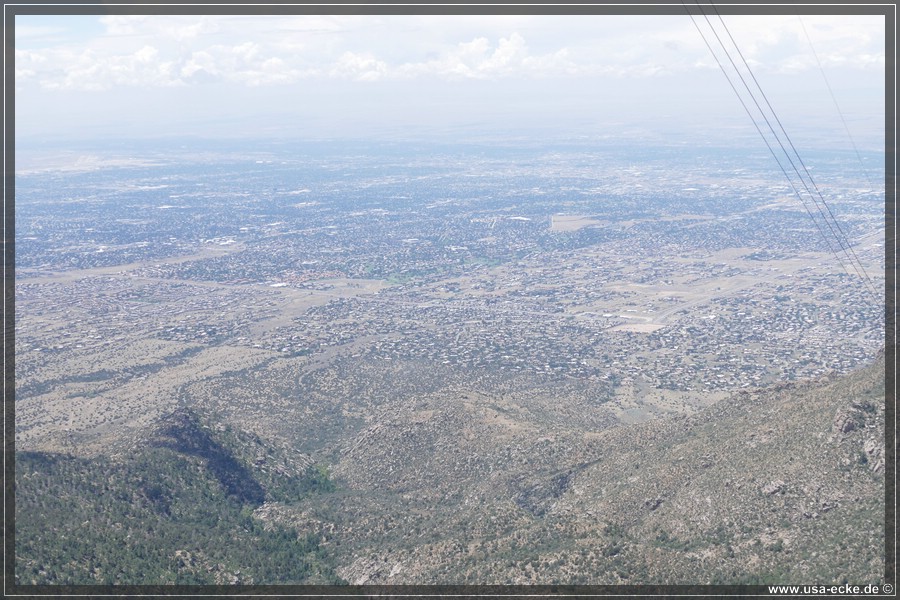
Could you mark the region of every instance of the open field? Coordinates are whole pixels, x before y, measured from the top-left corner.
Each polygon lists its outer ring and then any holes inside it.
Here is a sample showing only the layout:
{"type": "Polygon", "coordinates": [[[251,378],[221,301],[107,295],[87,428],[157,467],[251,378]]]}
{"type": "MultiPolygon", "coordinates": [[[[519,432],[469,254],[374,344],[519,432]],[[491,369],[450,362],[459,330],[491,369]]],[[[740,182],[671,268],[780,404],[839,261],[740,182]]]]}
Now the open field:
{"type": "Polygon", "coordinates": [[[551,215],[551,231],[576,231],[582,228],[592,226],[603,226],[611,224],[605,221],[590,218],[590,217],[575,215],[551,215]]]}

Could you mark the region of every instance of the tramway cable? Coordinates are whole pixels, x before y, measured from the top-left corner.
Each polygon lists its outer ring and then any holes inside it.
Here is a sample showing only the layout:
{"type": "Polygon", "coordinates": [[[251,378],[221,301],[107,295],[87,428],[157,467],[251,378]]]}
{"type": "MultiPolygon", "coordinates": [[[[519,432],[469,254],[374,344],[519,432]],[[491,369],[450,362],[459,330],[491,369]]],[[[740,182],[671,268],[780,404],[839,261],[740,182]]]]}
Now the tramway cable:
{"type": "MultiPolygon", "coordinates": [[[[738,90],[722,63],[691,14],[692,23],[693,22],[710,52],[717,63],[735,94],[781,170],[792,190],[799,200],[827,245],[829,250],[835,257],[843,270],[848,270],[838,254],[834,249],[829,238],[826,234],[808,206],[807,202],[797,188],[783,165],[781,160],[757,122],[755,117],[738,90]]],[[[770,130],[774,134],[774,130],[756,100],[751,96],[770,130]]],[[[774,136],[789,160],[786,151],[777,136],[774,136]]]]}
{"type": "MultiPolygon", "coordinates": [[[[713,7],[720,21],[758,90],[772,114],[787,142],[796,157],[814,190],[831,218],[830,222],[816,200],[816,196],[810,190],[801,174],[782,145],[784,152],[827,225],[829,229],[856,272],[863,280],[867,288],[874,293],[874,285],[865,270],[861,262],[850,244],[848,236],[844,232],[814,180],[812,176],[777,115],[767,96],[757,80],[751,68],[715,6],[713,7]]],[[[732,63],[752,97],[752,92],[744,81],[739,69],[732,63]]],[[[717,38],[731,61],[731,56],[716,34],[717,38]]],[[[767,124],[777,139],[777,134],[766,119],[767,124]]],[[[760,108],[760,112],[765,117],[764,111],[760,108]]],[[[709,23],[715,34],[715,28],[709,23]]]]}
{"type": "Polygon", "coordinates": [[[771,135],[775,139],[802,185],[831,234],[827,234],[813,213],[757,121],[753,113],[734,82],[686,3],[681,0],[694,25],[738,99],[741,103],[788,182],[791,188],[804,207],[830,251],[845,272],[850,272],[841,257],[841,253],[859,277],[867,291],[878,297],[874,285],[840,225],[815,182],[749,65],[720,14],[713,6],[721,24],[768,108],[806,176],[806,179],[798,168],[760,103],[710,19],[697,0],[697,7],[740,80],[763,119],[771,135]],[[837,242],[840,252],[835,251],[831,238],[837,242]]]}
{"type": "Polygon", "coordinates": [[[867,171],[843,113],[838,103],[824,69],[803,21],[798,14],[798,20],[815,59],[824,82],[837,112],[842,122],[845,131],[854,151],[862,173],[870,187],[875,188],[867,171]]]}

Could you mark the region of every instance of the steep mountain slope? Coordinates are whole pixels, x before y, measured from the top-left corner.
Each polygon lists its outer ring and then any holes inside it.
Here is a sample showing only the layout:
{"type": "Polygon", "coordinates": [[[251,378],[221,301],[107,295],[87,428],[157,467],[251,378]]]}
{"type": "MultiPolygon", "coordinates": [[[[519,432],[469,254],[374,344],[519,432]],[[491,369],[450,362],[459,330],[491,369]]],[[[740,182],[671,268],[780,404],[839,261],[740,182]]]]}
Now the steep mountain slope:
{"type": "Polygon", "coordinates": [[[224,427],[209,427],[190,411],[180,410],[164,419],[134,442],[130,451],[116,458],[100,456],[88,459],[50,453],[20,452],[16,457],[16,582],[22,584],[222,584],[280,581],[287,583],[339,583],[320,547],[318,533],[291,527],[268,528],[251,513],[268,499],[293,501],[334,487],[324,472],[255,438],[224,427]]]}
{"type": "Polygon", "coordinates": [[[843,378],[785,385],[737,395],[691,417],[676,417],[597,431],[517,422],[493,427],[486,401],[424,402],[418,410],[398,411],[356,441],[335,468],[340,483],[353,493],[327,498],[340,521],[337,528],[339,573],[351,582],[420,583],[645,583],[878,582],[884,575],[884,363],[882,358],[873,366],[843,378]]]}
{"type": "Polygon", "coordinates": [[[540,390],[524,380],[502,392],[479,391],[478,385],[417,389],[353,406],[355,425],[324,433],[310,456],[312,434],[290,441],[291,430],[313,431],[315,411],[305,404],[279,406],[283,426],[268,435],[235,404],[226,425],[223,411],[178,410],[111,455],[86,459],[43,453],[17,454],[17,580],[22,583],[388,583],[606,584],[629,583],[878,583],[884,577],[884,358],[871,366],[844,377],[789,384],[741,393],[690,416],[671,416],[633,425],[618,425],[603,403],[573,387],[545,382],[540,390]]]}

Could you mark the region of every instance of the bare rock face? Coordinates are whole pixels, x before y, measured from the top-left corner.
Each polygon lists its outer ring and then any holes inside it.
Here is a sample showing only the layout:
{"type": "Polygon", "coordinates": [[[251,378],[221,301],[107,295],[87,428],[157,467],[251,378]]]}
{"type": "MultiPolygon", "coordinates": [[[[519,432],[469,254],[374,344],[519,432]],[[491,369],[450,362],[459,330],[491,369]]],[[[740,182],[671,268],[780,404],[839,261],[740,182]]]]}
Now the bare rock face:
{"type": "Polygon", "coordinates": [[[856,458],[849,459],[868,466],[869,470],[876,475],[884,472],[884,406],[883,399],[876,399],[872,397],[867,397],[856,400],[837,410],[832,425],[832,432],[839,443],[850,443],[854,448],[853,452],[856,458]]]}
{"type": "Polygon", "coordinates": [[[884,445],[883,436],[881,438],[871,437],[866,440],[863,446],[863,450],[867,458],[867,463],[870,469],[875,473],[879,473],[883,471],[884,467],[884,445]]]}
{"type": "Polygon", "coordinates": [[[834,433],[838,433],[845,434],[857,429],[859,425],[860,415],[858,410],[852,407],[839,409],[833,421],[832,429],[834,433]]]}
{"type": "Polygon", "coordinates": [[[354,585],[361,585],[382,582],[380,580],[386,565],[375,558],[366,556],[368,557],[360,557],[340,573],[342,577],[354,585]]]}
{"type": "Polygon", "coordinates": [[[780,492],[784,489],[785,482],[780,480],[776,480],[771,482],[762,488],[762,492],[766,495],[770,496],[776,494],[780,492]]]}

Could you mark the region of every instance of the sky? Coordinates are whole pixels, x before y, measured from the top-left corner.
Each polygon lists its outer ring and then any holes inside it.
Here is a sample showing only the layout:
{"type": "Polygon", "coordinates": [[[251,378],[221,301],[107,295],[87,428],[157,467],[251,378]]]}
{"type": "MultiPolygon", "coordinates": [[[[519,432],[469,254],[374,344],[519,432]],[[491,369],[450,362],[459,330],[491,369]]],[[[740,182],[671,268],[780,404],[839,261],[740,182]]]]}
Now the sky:
{"type": "MultiPolygon", "coordinates": [[[[358,16],[22,16],[15,16],[15,111],[17,144],[57,139],[154,138],[171,136],[308,138],[509,135],[602,135],[620,132],[667,137],[682,131],[726,137],[732,129],[752,132],[752,124],[688,14],[680,15],[358,16]]],[[[814,140],[846,135],[841,115],[862,148],[883,149],[884,89],[884,18],[877,16],[725,16],[724,23],[779,116],[814,140]]]]}

